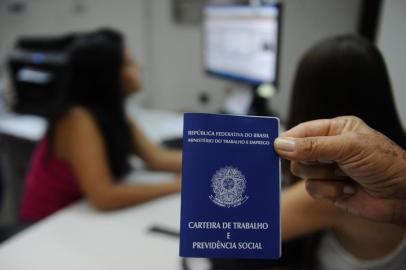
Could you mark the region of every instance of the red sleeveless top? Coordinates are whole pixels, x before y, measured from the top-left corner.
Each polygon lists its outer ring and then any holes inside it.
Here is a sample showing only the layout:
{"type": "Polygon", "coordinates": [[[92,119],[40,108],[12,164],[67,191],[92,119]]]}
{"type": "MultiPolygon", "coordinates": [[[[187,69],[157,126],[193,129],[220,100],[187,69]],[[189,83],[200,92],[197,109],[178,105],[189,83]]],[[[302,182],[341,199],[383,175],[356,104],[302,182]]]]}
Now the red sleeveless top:
{"type": "Polygon", "coordinates": [[[47,138],[39,142],[32,156],[30,168],[27,174],[21,204],[20,213],[20,217],[22,221],[34,222],[46,217],[63,208],[82,197],[74,173],[68,164],[56,157],[47,138]]]}

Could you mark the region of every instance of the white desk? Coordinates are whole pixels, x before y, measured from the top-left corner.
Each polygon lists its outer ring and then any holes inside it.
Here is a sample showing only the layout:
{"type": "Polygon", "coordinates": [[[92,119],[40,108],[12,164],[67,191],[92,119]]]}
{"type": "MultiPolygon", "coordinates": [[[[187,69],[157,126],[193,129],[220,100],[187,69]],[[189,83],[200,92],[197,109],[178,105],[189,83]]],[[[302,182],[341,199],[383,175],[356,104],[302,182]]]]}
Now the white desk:
{"type": "Polygon", "coordinates": [[[56,269],[61,270],[104,270],[124,270],[128,269],[157,270],[163,269],[170,270],[181,269],[180,260],[178,256],[178,238],[156,233],[147,232],[151,225],[161,225],[175,230],[179,230],[179,219],[180,199],[179,195],[172,195],[152,202],[118,211],[102,213],[95,210],[83,201],[75,204],[53,215],[41,222],[32,226],[0,246],[0,270],[19,270],[23,269],[38,270],[56,269]]]}
{"type": "MultiPolygon", "coordinates": [[[[173,195],[137,206],[113,212],[99,212],[82,200],[34,225],[0,245],[0,270],[49,270],[94,270],[112,269],[123,270],[129,269],[152,270],[174,270],[181,269],[180,259],[178,255],[178,238],[157,233],[147,232],[152,225],[161,225],[170,229],[179,230],[179,219],[180,199],[179,195],[173,195]]],[[[134,117],[139,125],[153,141],[159,141],[165,138],[177,137],[182,134],[181,115],[162,111],[155,111],[132,107],[128,109],[130,117],[134,117]]],[[[10,117],[8,122],[2,125],[0,120],[0,130],[11,135],[23,137],[27,139],[36,140],[40,138],[47,126],[31,121],[31,128],[36,131],[28,137],[23,125],[23,132],[17,132],[13,123],[10,117]]],[[[160,181],[171,178],[169,174],[136,172],[127,177],[131,179],[142,179],[152,182],[160,181]]]]}

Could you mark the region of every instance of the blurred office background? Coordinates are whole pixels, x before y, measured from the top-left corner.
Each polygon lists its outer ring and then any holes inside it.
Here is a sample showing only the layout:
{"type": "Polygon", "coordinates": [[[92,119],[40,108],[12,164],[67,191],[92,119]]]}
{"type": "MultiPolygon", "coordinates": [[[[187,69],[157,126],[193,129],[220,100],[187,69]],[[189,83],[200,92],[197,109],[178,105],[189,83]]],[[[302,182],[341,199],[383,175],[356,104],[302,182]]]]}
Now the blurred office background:
{"type": "MultiPolygon", "coordinates": [[[[226,92],[223,90],[231,85],[226,81],[207,77],[202,70],[201,33],[200,24],[194,20],[175,22],[172,0],[119,0],[115,1],[99,0],[33,0],[29,1],[17,0],[0,0],[0,71],[3,88],[6,76],[5,65],[7,54],[18,37],[22,35],[49,34],[58,34],[71,31],[90,30],[102,26],[112,26],[118,28],[125,34],[131,51],[143,68],[143,91],[135,98],[145,106],[175,110],[207,111],[216,112],[223,104],[226,92]],[[208,95],[208,102],[201,102],[201,95],[208,95]]],[[[271,100],[272,109],[278,113],[282,119],[286,117],[293,75],[300,56],[313,44],[324,37],[346,32],[358,32],[361,26],[363,8],[369,2],[381,2],[377,19],[375,40],[385,55],[392,79],[398,108],[402,121],[406,126],[406,105],[402,101],[406,100],[406,94],[404,90],[405,78],[402,73],[405,68],[405,55],[399,52],[406,39],[405,2],[400,0],[372,1],[350,0],[307,0],[303,1],[291,0],[284,0],[280,63],[280,83],[277,94],[271,100]]],[[[200,1],[191,0],[183,2],[198,6],[200,1]]],[[[215,2],[233,2],[231,1],[211,1],[215,2]]]]}
{"type": "MultiPolygon", "coordinates": [[[[180,112],[188,111],[209,112],[220,112],[227,100],[230,89],[238,87],[238,83],[209,76],[204,72],[202,60],[202,44],[201,7],[207,3],[221,4],[249,2],[226,0],[211,1],[193,0],[0,0],[0,119],[10,112],[10,104],[12,97],[6,63],[10,52],[18,38],[25,35],[46,35],[91,30],[106,26],[116,28],[124,33],[131,54],[142,67],[142,91],[129,99],[129,103],[142,108],[180,112]]],[[[284,121],[287,117],[293,77],[300,57],[311,46],[325,37],[345,33],[358,33],[375,42],[384,54],[392,81],[397,108],[404,126],[406,126],[406,77],[403,73],[406,69],[406,54],[404,50],[406,42],[406,0],[284,0],[279,1],[283,7],[279,56],[279,81],[276,92],[268,101],[269,108],[284,121]]],[[[2,181],[3,193],[1,206],[8,209],[0,211],[0,225],[13,228],[18,198],[23,178],[11,186],[3,184],[23,176],[35,141],[7,137],[7,143],[0,142],[2,157],[0,168],[3,180],[8,177],[14,179],[7,181],[2,181]]]]}

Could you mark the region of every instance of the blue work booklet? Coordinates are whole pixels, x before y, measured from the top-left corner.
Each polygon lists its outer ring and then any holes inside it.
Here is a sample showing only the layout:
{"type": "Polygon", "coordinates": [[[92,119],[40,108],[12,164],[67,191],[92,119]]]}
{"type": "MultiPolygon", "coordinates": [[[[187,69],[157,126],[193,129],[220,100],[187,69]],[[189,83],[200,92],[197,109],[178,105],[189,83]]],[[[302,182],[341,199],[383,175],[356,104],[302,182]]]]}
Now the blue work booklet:
{"type": "Polygon", "coordinates": [[[280,160],[273,148],[273,143],[279,132],[279,122],[277,118],[267,117],[223,115],[199,113],[185,113],[184,118],[183,145],[183,154],[180,233],[180,256],[185,257],[278,259],[281,255],[280,216],[280,160]]]}

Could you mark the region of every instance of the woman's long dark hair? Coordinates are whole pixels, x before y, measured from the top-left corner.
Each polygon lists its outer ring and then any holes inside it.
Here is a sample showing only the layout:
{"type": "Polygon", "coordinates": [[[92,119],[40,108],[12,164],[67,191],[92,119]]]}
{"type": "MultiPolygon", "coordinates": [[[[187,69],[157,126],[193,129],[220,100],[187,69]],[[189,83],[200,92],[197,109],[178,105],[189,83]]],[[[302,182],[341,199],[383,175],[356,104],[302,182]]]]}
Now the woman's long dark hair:
{"type": "MultiPolygon", "coordinates": [[[[376,47],[365,39],[355,35],[342,35],[324,40],[318,43],[305,54],[299,64],[294,82],[289,114],[287,124],[287,130],[303,122],[318,119],[335,117],[345,115],[354,115],[361,118],[370,126],[386,135],[404,148],[406,147],[406,137],[396,111],[388,73],[382,56],[376,47]]],[[[303,251],[305,259],[303,263],[303,269],[315,269],[317,264],[316,251],[323,232],[316,232],[308,237],[302,244],[306,247],[303,251]]],[[[285,160],[282,164],[286,176],[289,165],[285,160]]],[[[290,176],[290,184],[300,180],[290,176]]]]}
{"type": "Polygon", "coordinates": [[[67,102],[66,106],[62,106],[62,111],[56,116],[52,116],[49,132],[52,136],[55,125],[60,118],[73,106],[81,106],[88,110],[94,118],[100,130],[104,140],[108,157],[109,164],[114,176],[119,177],[123,176],[129,169],[128,156],[133,151],[133,147],[130,128],[125,115],[124,104],[124,93],[121,82],[121,72],[124,60],[124,43],[122,35],[116,31],[109,29],[103,29],[96,31],[78,35],[76,39],[72,43],[69,50],[70,60],[70,79],[67,102]]]}
{"type": "Polygon", "coordinates": [[[293,88],[292,96],[287,124],[288,129],[302,122],[316,119],[329,118],[345,115],[354,115],[364,120],[368,125],[389,137],[401,146],[406,148],[406,140],[404,131],[396,111],[389,77],[383,57],[375,46],[361,37],[354,35],[343,35],[322,40],[306,53],[300,62],[297,70],[293,88]]]}

